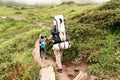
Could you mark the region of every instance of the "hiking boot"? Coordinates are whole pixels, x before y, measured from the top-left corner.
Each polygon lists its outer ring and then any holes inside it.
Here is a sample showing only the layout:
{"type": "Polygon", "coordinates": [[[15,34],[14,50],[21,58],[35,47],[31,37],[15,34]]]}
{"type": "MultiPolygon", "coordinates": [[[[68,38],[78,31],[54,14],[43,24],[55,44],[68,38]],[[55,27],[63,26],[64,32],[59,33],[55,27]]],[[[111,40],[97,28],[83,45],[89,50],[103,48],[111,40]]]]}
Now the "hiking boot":
{"type": "Polygon", "coordinates": [[[57,69],[57,72],[62,73],[62,69],[57,69]]]}
{"type": "Polygon", "coordinates": [[[47,60],[47,57],[45,57],[45,60],[47,60]]]}

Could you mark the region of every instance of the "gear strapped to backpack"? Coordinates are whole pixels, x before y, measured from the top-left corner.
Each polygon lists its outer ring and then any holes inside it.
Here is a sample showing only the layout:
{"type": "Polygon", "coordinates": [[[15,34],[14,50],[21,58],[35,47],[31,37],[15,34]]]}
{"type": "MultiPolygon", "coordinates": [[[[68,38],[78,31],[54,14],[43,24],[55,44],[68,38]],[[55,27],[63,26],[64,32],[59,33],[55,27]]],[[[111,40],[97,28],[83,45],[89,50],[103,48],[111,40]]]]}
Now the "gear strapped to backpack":
{"type": "MultiPolygon", "coordinates": [[[[55,26],[56,32],[57,33],[59,34],[55,35],[57,36],[58,39],[59,37],[58,41],[59,39],[58,43],[53,45],[53,48],[57,50],[63,49],[67,49],[71,47],[71,44],[67,37],[66,28],[65,24],[66,26],[65,21],[65,20],[63,16],[64,15],[55,15],[54,18],[54,25],[57,25],[55,26]]],[[[54,36],[54,37],[55,37],[56,36],[54,36]]]]}

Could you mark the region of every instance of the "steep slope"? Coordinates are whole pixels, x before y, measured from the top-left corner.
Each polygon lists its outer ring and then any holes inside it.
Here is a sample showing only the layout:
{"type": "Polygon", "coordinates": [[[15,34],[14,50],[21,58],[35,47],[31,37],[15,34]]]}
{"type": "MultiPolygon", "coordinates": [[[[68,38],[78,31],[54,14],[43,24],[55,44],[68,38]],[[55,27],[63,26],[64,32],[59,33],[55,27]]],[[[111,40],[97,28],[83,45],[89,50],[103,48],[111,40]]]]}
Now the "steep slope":
{"type": "Polygon", "coordinates": [[[71,23],[69,23],[70,27],[67,29],[69,29],[69,33],[71,36],[72,41],[74,45],[73,49],[77,50],[75,51],[76,55],[77,55],[74,60],[79,63],[83,61],[85,61],[88,63],[93,63],[93,65],[89,67],[88,71],[89,71],[90,74],[96,75],[102,78],[109,79],[120,79],[120,68],[119,70],[120,62],[120,5],[120,1],[118,0],[113,0],[109,2],[108,2],[96,9],[89,11],[83,15],[83,13],[76,16],[72,18],[71,23]],[[74,19],[74,23],[73,21],[74,19]],[[71,24],[73,25],[70,25],[71,24]],[[77,53],[78,52],[80,53],[77,53]]]}

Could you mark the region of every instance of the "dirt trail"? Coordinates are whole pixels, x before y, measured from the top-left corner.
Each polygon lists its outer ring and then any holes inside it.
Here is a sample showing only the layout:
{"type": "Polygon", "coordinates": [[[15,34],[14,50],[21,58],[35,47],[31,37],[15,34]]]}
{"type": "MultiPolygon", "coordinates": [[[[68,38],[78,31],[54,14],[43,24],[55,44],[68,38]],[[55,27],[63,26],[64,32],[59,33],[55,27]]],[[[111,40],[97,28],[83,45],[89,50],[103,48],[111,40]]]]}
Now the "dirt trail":
{"type": "MultiPolygon", "coordinates": [[[[67,63],[69,64],[63,64],[63,72],[62,73],[54,72],[57,73],[56,75],[58,79],[59,80],[73,80],[80,70],[81,71],[85,72],[87,70],[88,66],[87,64],[76,65],[71,63],[67,63]]],[[[39,51],[39,39],[37,39],[35,43],[35,47],[32,54],[35,60],[35,62],[36,60],[38,64],[42,67],[49,66],[49,65],[54,67],[56,72],[56,65],[55,60],[50,57],[47,58],[47,60],[43,59],[40,58],[39,51]]]]}

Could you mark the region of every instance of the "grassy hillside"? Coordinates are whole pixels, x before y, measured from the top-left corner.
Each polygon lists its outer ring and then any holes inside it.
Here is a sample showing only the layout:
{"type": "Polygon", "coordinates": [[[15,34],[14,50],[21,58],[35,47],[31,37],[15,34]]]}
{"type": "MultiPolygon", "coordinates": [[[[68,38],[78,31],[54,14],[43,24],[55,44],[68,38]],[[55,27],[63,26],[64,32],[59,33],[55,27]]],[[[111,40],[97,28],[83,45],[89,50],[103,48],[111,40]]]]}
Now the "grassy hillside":
{"type": "MultiPolygon", "coordinates": [[[[60,13],[64,15],[65,15],[66,19],[68,19],[68,20],[75,15],[76,15],[82,12],[87,12],[85,11],[90,10],[98,6],[99,5],[81,5],[75,4],[71,3],[73,4],[66,4],[55,6],[38,7],[30,6],[8,6],[2,5],[0,8],[0,56],[1,54],[0,59],[0,80],[12,79],[19,80],[23,79],[28,80],[36,80],[38,75],[39,69],[39,68],[32,58],[32,51],[34,47],[34,43],[40,34],[47,35],[48,37],[50,33],[48,29],[44,28],[41,27],[46,26],[52,26],[53,15],[60,13]],[[38,25],[42,23],[44,23],[44,25],[38,25]],[[68,7],[73,6],[70,8],[68,7]]],[[[50,50],[49,55],[53,54],[53,52],[51,52],[51,47],[49,44],[48,49],[50,50]]],[[[73,55],[72,58],[74,57],[73,55]]]]}
{"type": "MultiPolygon", "coordinates": [[[[42,27],[47,26],[53,27],[52,21],[55,14],[63,14],[66,19],[67,23],[67,31],[72,44],[72,48],[68,50],[64,51],[63,58],[63,62],[69,62],[72,60],[77,64],[84,62],[94,64],[90,66],[88,70],[89,74],[92,74],[102,78],[111,79],[109,78],[114,77],[120,79],[120,68],[119,70],[120,62],[120,26],[119,28],[120,22],[120,8],[119,4],[120,4],[119,0],[113,0],[113,1],[103,4],[89,4],[83,5],[71,3],[69,4],[63,4],[55,6],[36,6],[38,7],[32,6],[4,6],[4,5],[0,7],[0,56],[0,78],[3,79],[13,78],[14,79],[19,80],[23,79],[28,80],[36,80],[39,70],[39,68],[32,58],[32,51],[34,47],[34,43],[35,41],[38,37],[40,33],[44,34],[45,35],[50,35],[50,31],[47,29],[42,27]],[[44,23],[44,25],[39,25],[37,24],[42,24],[40,23],[44,23]]],[[[47,48],[47,52],[48,54],[53,56],[53,52],[51,50],[51,42],[48,42],[47,48]]]]}
{"type": "Polygon", "coordinates": [[[80,52],[75,54],[77,54],[77,56],[75,59],[78,63],[84,61],[85,61],[88,63],[93,63],[93,65],[89,67],[88,72],[89,70],[89,73],[106,79],[110,79],[112,77],[115,79],[120,79],[120,68],[119,70],[120,62],[120,5],[120,1],[118,0],[111,0],[113,1],[104,4],[98,8],[78,15],[73,17],[70,23],[68,24],[70,29],[69,28],[69,33],[71,36],[71,38],[75,46],[74,46],[77,52],[80,52]],[[77,20],[75,19],[80,19],[75,22],[72,22],[73,20],[77,20]],[[73,24],[71,25],[69,24],[73,24]],[[76,41],[77,39],[77,43],[76,41]],[[80,44],[77,44],[78,43],[80,44]]]}

